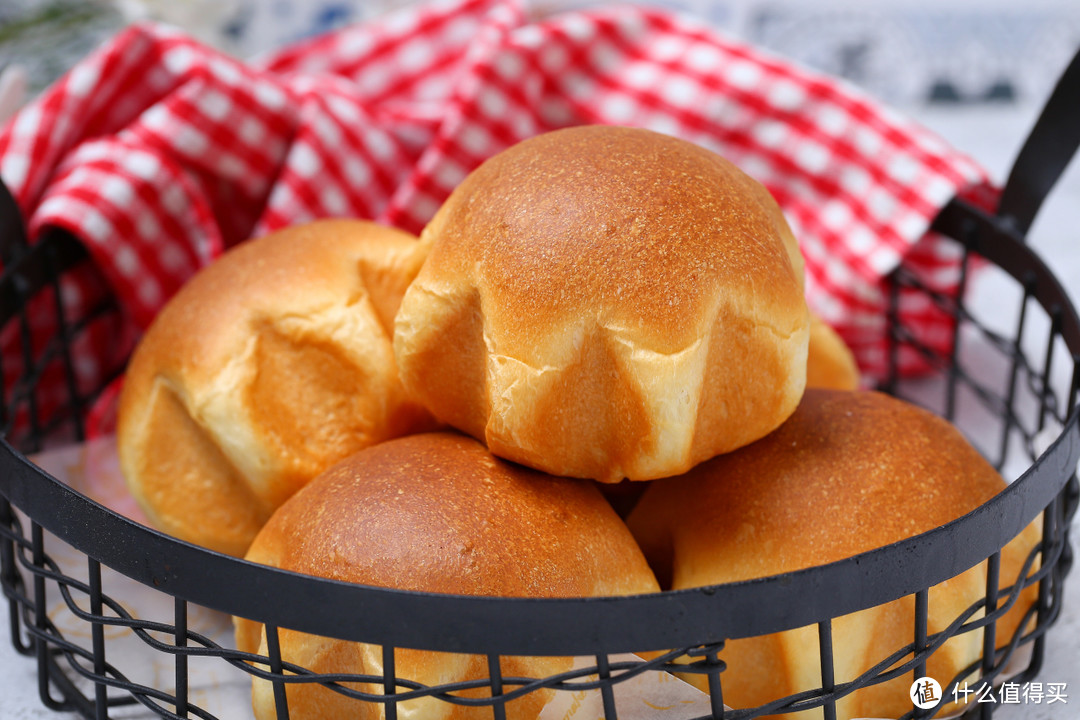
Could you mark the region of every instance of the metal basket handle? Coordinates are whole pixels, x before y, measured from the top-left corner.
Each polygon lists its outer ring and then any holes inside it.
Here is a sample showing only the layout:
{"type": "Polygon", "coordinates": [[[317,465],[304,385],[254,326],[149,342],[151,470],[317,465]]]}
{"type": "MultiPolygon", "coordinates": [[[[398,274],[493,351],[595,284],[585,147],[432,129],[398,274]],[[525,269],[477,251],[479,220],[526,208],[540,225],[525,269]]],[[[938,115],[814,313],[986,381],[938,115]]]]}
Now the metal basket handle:
{"type": "Polygon", "coordinates": [[[998,217],[1013,227],[1021,237],[1025,237],[1044,201],[1080,146],[1080,52],[1079,50],[1061,76],[1028,137],[1014,162],[1001,196],[997,212],[998,217]]]}
{"type": "Polygon", "coordinates": [[[15,259],[27,247],[27,237],[20,209],[13,195],[0,178],[0,261],[5,267],[11,264],[15,259]]]}

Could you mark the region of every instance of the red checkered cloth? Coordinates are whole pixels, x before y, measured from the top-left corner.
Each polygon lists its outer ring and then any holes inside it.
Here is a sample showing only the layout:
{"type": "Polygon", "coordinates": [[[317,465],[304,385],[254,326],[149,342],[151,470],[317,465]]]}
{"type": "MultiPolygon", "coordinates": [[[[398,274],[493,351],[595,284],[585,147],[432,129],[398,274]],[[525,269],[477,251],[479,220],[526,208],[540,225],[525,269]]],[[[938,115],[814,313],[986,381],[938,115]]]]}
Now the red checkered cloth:
{"type": "MultiPolygon", "coordinates": [[[[413,7],[303,42],[255,62],[239,62],[166,27],[146,23],[132,26],[78,65],[10,121],[0,134],[0,173],[27,217],[31,239],[50,226],[67,227],[85,243],[125,312],[126,325],[102,329],[82,346],[75,374],[84,386],[98,381],[110,355],[122,351],[186,279],[232,244],[286,225],[324,216],[362,216],[418,232],[468,172],[496,152],[537,133],[584,122],[641,126],[687,139],[723,154],[766,185],[781,204],[805,253],[808,302],[851,346],[868,378],[885,371],[886,275],[904,258],[946,292],[958,283],[957,254],[926,231],[939,208],[958,194],[992,207],[997,194],[981,167],[933,135],[838,80],[813,72],[684,18],[638,6],[610,7],[530,19],[519,1],[456,0],[413,7]]],[[[947,316],[915,298],[902,305],[902,316],[931,347],[947,348],[952,329],[947,316]]],[[[65,301],[78,306],[95,294],[75,280],[65,286],[65,301]]],[[[45,337],[55,329],[47,312],[32,329],[45,337]]],[[[921,361],[913,355],[902,357],[902,370],[917,370],[921,361]]]]}

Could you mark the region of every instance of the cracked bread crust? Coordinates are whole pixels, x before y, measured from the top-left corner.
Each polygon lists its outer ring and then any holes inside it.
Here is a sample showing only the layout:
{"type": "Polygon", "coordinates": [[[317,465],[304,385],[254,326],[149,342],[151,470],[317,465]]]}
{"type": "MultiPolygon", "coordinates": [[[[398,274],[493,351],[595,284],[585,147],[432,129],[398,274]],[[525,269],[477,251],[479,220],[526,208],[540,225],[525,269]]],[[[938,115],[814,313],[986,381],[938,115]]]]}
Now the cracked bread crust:
{"type": "Polygon", "coordinates": [[[440,419],[484,441],[494,453],[550,473],[608,481],[653,479],[681,473],[703,460],[751,442],[775,428],[794,410],[805,384],[809,318],[803,294],[801,253],[780,211],[765,188],[714,153],[687,142],[645,130],[595,125],[561,130],[527,140],[490,159],[463,181],[423,231],[432,253],[405,297],[395,325],[395,352],[405,386],[440,419]]]}
{"type": "Polygon", "coordinates": [[[164,308],[139,343],[128,367],[118,411],[117,440],[123,474],[132,493],[155,526],[179,538],[232,555],[241,555],[273,510],[326,466],[368,445],[409,432],[431,429],[435,423],[421,407],[409,400],[397,376],[391,343],[392,322],[401,298],[426,256],[426,247],[404,232],[365,221],[323,220],[289,228],[239,245],[192,278],[164,308]]]}

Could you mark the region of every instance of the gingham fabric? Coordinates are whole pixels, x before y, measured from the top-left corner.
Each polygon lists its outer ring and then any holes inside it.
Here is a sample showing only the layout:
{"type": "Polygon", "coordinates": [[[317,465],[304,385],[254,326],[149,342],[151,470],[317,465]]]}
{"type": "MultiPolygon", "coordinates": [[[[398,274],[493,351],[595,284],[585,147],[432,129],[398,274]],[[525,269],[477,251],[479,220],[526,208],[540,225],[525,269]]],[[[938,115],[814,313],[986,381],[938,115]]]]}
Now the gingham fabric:
{"type": "MultiPolygon", "coordinates": [[[[174,29],[151,24],[134,25],[82,62],[10,121],[0,134],[0,174],[24,211],[32,239],[49,226],[67,227],[86,244],[126,313],[125,328],[109,328],[87,343],[77,369],[79,383],[92,384],[107,363],[102,360],[135,337],[186,278],[236,242],[294,223],[325,216],[367,217],[417,233],[466,174],[489,156],[531,135],[574,124],[598,123],[640,126],[681,137],[717,151],[765,184],[783,207],[805,254],[808,303],[842,334],[870,378],[885,372],[885,296],[881,279],[904,258],[926,272],[938,289],[947,291],[957,283],[957,256],[926,231],[937,210],[958,193],[990,207],[997,196],[983,169],[927,131],[835,79],[813,72],[684,18],[636,6],[610,7],[531,19],[522,4],[507,0],[455,0],[422,5],[318,37],[246,64],[205,47],[174,29]]],[[[947,347],[952,332],[947,316],[911,297],[901,312],[930,346],[947,347]]],[[[93,295],[75,281],[67,283],[65,301],[78,305],[93,295]]],[[[46,336],[53,330],[46,312],[32,331],[46,336]]],[[[902,358],[904,371],[917,371],[920,361],[913,355],[902,358]]]]}

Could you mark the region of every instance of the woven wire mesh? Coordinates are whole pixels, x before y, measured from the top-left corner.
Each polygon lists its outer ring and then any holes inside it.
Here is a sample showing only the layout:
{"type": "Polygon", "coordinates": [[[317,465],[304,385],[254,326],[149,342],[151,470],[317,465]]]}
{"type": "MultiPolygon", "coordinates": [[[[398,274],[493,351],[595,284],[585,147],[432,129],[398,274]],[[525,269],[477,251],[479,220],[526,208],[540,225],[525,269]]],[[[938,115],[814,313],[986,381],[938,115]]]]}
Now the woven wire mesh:
{"type": "MultiPolygon", "coordinates": [[[[502,676],[500,654],[488,654],[486,676],[428,687],[395,673],[395,648],[383,646],[380,674],[317,674],[282,657],[277,626],[267,626],[266,655],[238,652],[221,632],[212,637],[192,625],[199,606],[165,593],[155,618],[136,617],[124,605],[124,578],[92,558],[71,553],[64,540],[54,537],[0,496],[0,578],[9,606],[10,633],[19,652],[36,658],[42,702],[51,709],[74,711],[88,718],[129,716],[131,706],[149,716],[215,718],[203,689],[192,685],[193,667],[210,661],[230,672],[234,682],[246,686],[253,677],[273,684],[278,718],[289,717],[287,686],[317,683],[364,706],[380,706],[385,717],[396,718],[401,703],[429,697],[457,705],[484,707],[492,718],[505,718],[508,702],[542,689],[563,693],[597,692],[606,718],[618,718],[620,688],[640,676],[660,672],[704,675],[711,695],[701,717],[750,718],[785,712],[815,711],[833,719],[837,701],[865,687],[903,676],[924,676],[927,660],[953,636],[983,632],[981,660],[944,682],[946,697],[974,678],[991,688],[1007,675],[1019,683],[1038,674],[1046,636],[1061,609],[1063,580],[1073,561],[1066,532],[1077,505],[1077,482],[1070,467],[1061,467],[1063,489],[1042,513],[1043,539],[1028,557],[1019,581],[1004,590],[998,587],[1000,552],[988,558],[986,592],[940,632],[927,633],[929,587],[916,591],[911,643],[894,649],[855,679],[836,678],[831,617],[817,623],[821,686],[783,697],[756,708],[724,709],[724,638],[702,637],[700,644],[628,657],[603,648],[568,671],[543,677],[502,676]],[[171,671],[146,677],[139,667],[114,666],[114,647],[122,635],[133,641],[147,657],[168,658],[171,671]],[[1022,588],[1038,584],[1038,599],[1013,638],[996,638],[995,623],[1019,601],[1022,588]]],[[[955,422],[1008,478],[1037,462],[1045,443],[1064,432],[1076,403],[1078,342],[1074,313],[1063,295],[1048,304],[1046,281],[1036,272],[1000,276],[1017,298],[1017,312],[1008,328],[980,317],[963,295],[969,274],[995,272],[995,263],[983,257],[988,235],[1002,236],[987,219],[962,207],[944,215],[940,230],[957,238],[963,276],[959,296],[945,296],[902,267],[894,274],[890,292],[895,303],[886,320],[893,357],[914,352],[926,363],[928,375],[913,381],[892,375],[881,384],[885,391],[924,404],[955,422]],[[929,311],[944,313],[955,321],[949,353],[938,353],[901,323],[897,302],[915,295],[922,297],[929,311]]],[[[104,387],[79,388],[72,371],[80,336],[96,324],[114,322],[119,311],[105,292],[84,316],[74,317],[63,297],[62,279],[66,273],[93,272],[81,247],[67,236],[54,232],[32,247],[7,245],[0,287],[0,331],[19,335],[18,381],[8,388],[3,404],[5,438],[23,452],[32,453],[51,443],[83,439],[83,414],[104,387]],[[28,313],[43,306],[54,314],[56,334],[41,347],[34,346],[28,330],[28,313]],[[38,394],[44,378],[63,377],[66,400],[45,414],[38,394]]],[[[932,717],[936,711],[913,708],[903,718],[932,717]]],[[[775,597],[775,603],[797,603],[799,598],[775,597]]],[[[982,704],[974,709],[986,716],[993,710],[982,704]]],[[[434,618],[427,622],[454,622],[453,618],[434,618]]],[[[112,375],[122,371],[121,357],[112,375]]]]}
{"type": "MultiPolygon", "coordinates": [[[[597,655],[595,664],[545,678],[500,677],[497,656],[489,658],[489,676],[467,681],[427,687],[402,677],[364,674],[315,674],[272,653],[268,656],[239,652],[187,628],[188,604],[177,598],[173,618],[160,621],[133,618],[121,603],[102,593],[101,566],[93,559],[87,559],[88,581],[66,575],[42,550],[43,532],[33,524],[29,540],[23,535],[20,521],[14,517],[4,527],[3,536],[14,543],[20,571],[5,580],[5,591],[12,604],[13,637],[20,638],[20,651],[37,657],[47,704],[54,709],[76,710],[87,717],[106,717],[105,709],[139,703],[157,716],[215,718],[213,713],[191,702],[187,682],[189,658],[214,658],[254,677],[284,685],[317,682],[362,702],[387,704],[387,717],[393,717],[394,704],[428,696],[460,705],[489,706],[498,718],[504,703],[544,687],[563,692],[601,691],[605,705],[615,709],[616,686],[642,673],[655,671],[709,674],[718,686],[725,665],[716,658],[724,643],[672,650],[648,660],[610,662],[605,654],[597,655]],[[156,687],[134,681],[107,661],[106,629],[124,628],[145,644],[147,653],[164,653],[174,658],[175,672],[173,687],[156,687]],[[41,609],[47,606],[46,595],[58,592],[67,611],[90,627],[90,645],[66,638],[60,628],[41,609]],[[491,691],[486,697],[472,697],[464,694],[476,690],[491,691]],[[396,694],[374,691],[390,683],[396,694]],[[87,697],[79,688],[93,687],[93,696],[87,697]],[[356,689],[357,685],[372,687],[369,691],[356,689]]],[[[853,681],[842,683],[823,682],[823,688],[778,699],[760,707],[715,712],[715,717],[746,718],[832,706],[838,699],[867,686],[924,669],[927,658],[953,636],[989,627],[1014,606],[1022,586],[1042,581],[1058,572],[1062,543],[1057,541],[1039,571],[1032,572],[1035,551],[1024,566],[1025,580],[999,594],[995,593],[971,605],[943,632],[925,635],[925,590],[917,598],[923,610],[915,614],[923,632],[914,631],[912,643],[895,651],[853,681]],[[992,602],[994,611],[982,613],[992,602]]],[[[981,671],[981,680],[992,684],[1021,645],[1041,640],[1061,607],[1058,603],[1030,607],[1024,621],[1040,614],[1038,624],[1028,633],[1011,638],[1008,645],[994,652],[982,667],[972,666],[958,673],[947,688],[957,687],[970,673],[981,671]]],[[[823,668],[832,665],[831,644],[821,643],[823,668]]],[[[830,621],[821,622],[820,637],[829,637],[830,621]]],[[[604,717],[617,718],[617,710],[609,709],[604,717]]],[[[904,718],[926,716],[914,710],[904,718]]],[[[283,700],[281,716],[287,716],[283,700]]]]}

